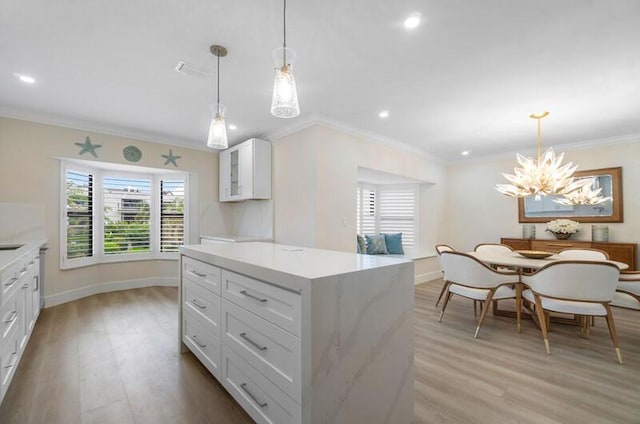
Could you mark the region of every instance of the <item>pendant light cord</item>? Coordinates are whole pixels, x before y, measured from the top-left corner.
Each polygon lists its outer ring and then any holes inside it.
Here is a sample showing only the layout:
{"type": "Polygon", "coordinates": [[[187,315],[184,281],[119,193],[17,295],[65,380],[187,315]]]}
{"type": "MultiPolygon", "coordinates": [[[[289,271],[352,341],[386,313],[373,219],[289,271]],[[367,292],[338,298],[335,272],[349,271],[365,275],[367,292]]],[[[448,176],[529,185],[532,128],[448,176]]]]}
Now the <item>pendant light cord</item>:
{"type": "Polygon", "coordinates": [[[283,14],[283,35],[284,33],[283,42],[283,67],[287,67],[286,56],[286,0],[282,0],[284,1],[283,14]]]}
{"type": "Polygon", "coordinates": [[[538,129],[538,134],[537,147],[537,151],[538,161],[540,161],[541,155],[541,118],[539,118],[537,119],[538,129]]]}
{"type": "Polygon", "coordinates": [[[220,100],[219,102],[220,94],[220,83],[219,85],[220,79],[220,55],[218,55],[217,58],[217,114],[219,117],[220,113],[220,100]]]}

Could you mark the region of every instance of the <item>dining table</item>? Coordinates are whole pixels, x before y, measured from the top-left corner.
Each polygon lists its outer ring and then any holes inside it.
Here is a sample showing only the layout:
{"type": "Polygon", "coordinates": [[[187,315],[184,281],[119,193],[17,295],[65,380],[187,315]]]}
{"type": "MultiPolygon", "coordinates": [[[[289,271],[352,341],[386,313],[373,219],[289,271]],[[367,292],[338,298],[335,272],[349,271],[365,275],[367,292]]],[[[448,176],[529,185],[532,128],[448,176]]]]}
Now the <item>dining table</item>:
{"type": "MultiPolygon", "coordinates": [[[[576,260],[595,261],[593,260],[578,258],[571,258],[554,254],[545,258],[530,258],[522,256],[518,251],[501,252],[499,251],[477,251],[467,253],[486,264],[497,267],[507,267],[520,272],[532,272],[548,264],[559,261],[566,260],[576,260]]],[[[500,309],[498,305],[498,301],[493,301],[493,314],[499,316],[516,317],[515,311],[500,309]]],[[[551,321],[575,325],[580,325],[578,320],[574,317],[569,319],[562,317],[554,316],[551,321]]],[[[521,318],[529,318],[534,320],[538,326],[536,317],[531,308],[525,301],[523,305],[529,314],[523,313],[521,318]]],[[[610,260],[603,261],[616,265],[621,270],[627,269],[629,265],[622,262],[610,260]]],[[[517,287],[517,296],[521,296],[521,283],[517,287]]],[[[603,262],[601,260],[594,262],[603,262]]]]}

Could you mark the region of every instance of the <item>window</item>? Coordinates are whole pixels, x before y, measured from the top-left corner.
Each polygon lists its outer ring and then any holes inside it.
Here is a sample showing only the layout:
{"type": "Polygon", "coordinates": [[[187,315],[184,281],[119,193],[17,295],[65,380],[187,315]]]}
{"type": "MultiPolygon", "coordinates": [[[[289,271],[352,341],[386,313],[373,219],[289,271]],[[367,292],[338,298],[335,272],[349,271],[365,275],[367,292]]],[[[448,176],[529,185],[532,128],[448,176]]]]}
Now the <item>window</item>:
{"type": "Polygon", "coordinates": [[[413,184],[405,185],[375,185],[359,184],[357,190],[357,199],[356,208],[357,214],[356,221],[357,233],[363,235],[370,235],[382,233],[395,233],[402,232],[403,246],[405,250],[414,249],[417,245],[417,185],[413,184]]]}
{"type": "Polygon", "coordinates": [[[61,268],[70,268],[104,262],[125,261],[144,259],[176,259],[179,246],[183,245],[186,231],[186,198],[187,176],[183,174],[162,175],[150,172],[145,167],[143,173],[135,167],[128,166],[125,171],[113,169],[88,168],[85,163],[68,162],[62,165],[63,199],[64,211],[61,226],[61,268]]]}

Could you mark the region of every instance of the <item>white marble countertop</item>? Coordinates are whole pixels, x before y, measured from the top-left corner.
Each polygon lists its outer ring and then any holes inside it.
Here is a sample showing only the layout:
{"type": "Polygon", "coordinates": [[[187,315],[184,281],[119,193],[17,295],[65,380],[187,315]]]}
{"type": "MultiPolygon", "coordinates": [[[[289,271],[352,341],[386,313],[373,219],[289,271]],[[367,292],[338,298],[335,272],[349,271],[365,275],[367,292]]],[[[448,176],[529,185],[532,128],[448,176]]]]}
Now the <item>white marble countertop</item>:
{"type": "Polygon", "coordinates": [[[366,255],[336,251],[260,242],[249,242],[212,245],[188,245],[180,248],[181,253],[217,266],[260,279],[268,281],[285,288],[296,291],[301,291],[309,280],[311,280],[406,263],[411,261],[402,259],[390,258],[383,255],[366,255]]]}
{"type": "Polygon", "coordinates": [[[261,242],[268,242],[273,240],[269,238],[250,236],[224,235],[201,235],[200,238],[214,240],[233,242],[252,242],[256,241],[261,242]]]}
{"type": "Polygon", "coordinates": [[[5,246],[9,246],[22,245],[18,249],[10,250],[0,250],[0,272],[2,272],[13,263],[18,260],[23,256],[35,248],[39,248],[43,246],[48,242],[44,238],[39,240],[34,240],[26,242],[0,242],[0,247],[5,246]]]}

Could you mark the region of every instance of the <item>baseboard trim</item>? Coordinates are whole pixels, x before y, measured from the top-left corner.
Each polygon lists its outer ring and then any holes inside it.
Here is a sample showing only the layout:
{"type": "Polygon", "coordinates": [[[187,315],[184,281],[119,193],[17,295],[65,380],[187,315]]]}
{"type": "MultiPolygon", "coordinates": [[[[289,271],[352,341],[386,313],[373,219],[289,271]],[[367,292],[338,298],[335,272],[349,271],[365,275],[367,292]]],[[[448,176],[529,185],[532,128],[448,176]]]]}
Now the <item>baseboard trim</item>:
{"type": "Polygon", "coordinates": [[[148,278],[98,283],[87,286],[58,293],[44,298],[44,307],[46,308],[58,305],[93,295],[102,293],[153,286],[165,286],[178,287],[178,277],[155,277],[153,278],[148,278]]]}
{"type": "Polygon", "coordinates": [[[442,278],[442,274],[443,275],[441,271],[434,271],[432,272],[416,275],[414,279],[414,285],[416,285],[427,282],[435,280],[442,278]]]}

